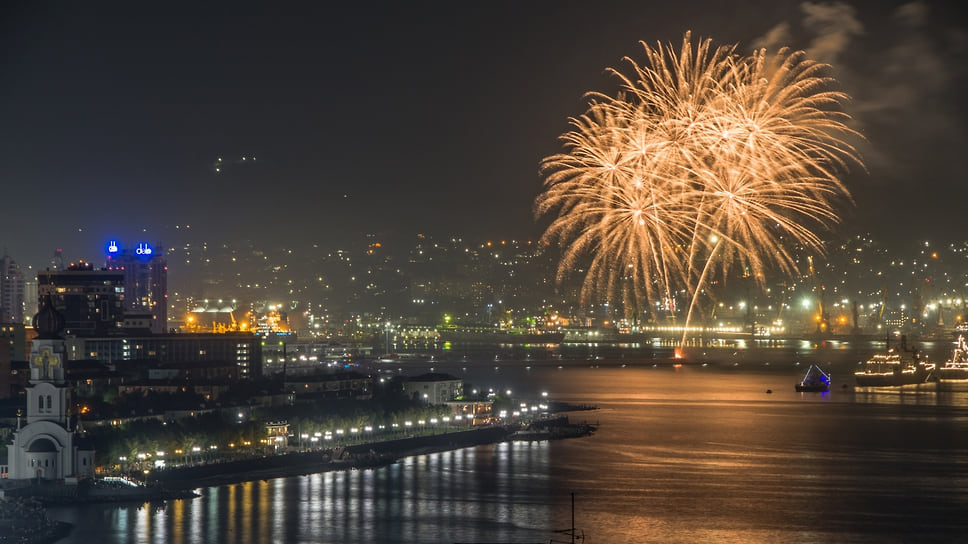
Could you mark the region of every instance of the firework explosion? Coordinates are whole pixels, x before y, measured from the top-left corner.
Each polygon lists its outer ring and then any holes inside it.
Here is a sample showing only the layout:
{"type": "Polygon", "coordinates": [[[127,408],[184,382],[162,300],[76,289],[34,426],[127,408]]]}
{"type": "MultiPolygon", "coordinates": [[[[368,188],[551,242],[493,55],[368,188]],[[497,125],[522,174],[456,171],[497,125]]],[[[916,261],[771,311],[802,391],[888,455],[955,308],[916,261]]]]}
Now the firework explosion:
{"type": "Polygon", "coordinates": [[[838,222],[835,204],[850,201],[849,193],[837,176],[851,164],[863,167],[855,149],[845,141],[857,134],[847,127],[842,107],[847,95],[831,89],[834,80],[824,74],[828,66],[806,59],[802,52],[736,54],[736,46],[712,47],[709,39],[693,45],[688,32],[678,53],[671,47],[644,45],[646,62],[641,65],[626,57],[631,73],[609,70],[620,82],[616,96],[590,92],[587,113],[570,121],[573,129],[563,135],[564,152],[545,158],[540,166],[545,185],[534,206],[537,218],[551,217],[542,241],[563,247],[557,280],[583,267],[582,299],[618,297],[630,313],[649,313],[649,301],[671,297],[681,287],[693,293],[686,319],[687,328],[702,288],[714,277],[723,277],[737,268],[761,282],[769,268],[789,275],[797,270],[793,248],[822,253],[822,241],[815,232],[838,222]]]}

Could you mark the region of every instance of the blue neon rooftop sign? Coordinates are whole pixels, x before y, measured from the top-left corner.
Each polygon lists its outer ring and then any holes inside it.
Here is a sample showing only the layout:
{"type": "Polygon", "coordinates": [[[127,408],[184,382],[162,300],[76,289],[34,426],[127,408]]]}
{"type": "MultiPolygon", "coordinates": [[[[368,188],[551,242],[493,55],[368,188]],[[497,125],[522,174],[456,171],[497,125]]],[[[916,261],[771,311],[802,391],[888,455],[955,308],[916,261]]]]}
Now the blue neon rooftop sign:
{"type": "MultiPolygon", "coordinates": [[[[138,242],[130,252],[142,260],[150,260],[154,254],[154,249],[148,242],[138,242]]],[[[109,257],[117,257],[121,256],[123,252],[119,242],[114,239],[107,241],[106,248],[106,252],[109,257]]]]}

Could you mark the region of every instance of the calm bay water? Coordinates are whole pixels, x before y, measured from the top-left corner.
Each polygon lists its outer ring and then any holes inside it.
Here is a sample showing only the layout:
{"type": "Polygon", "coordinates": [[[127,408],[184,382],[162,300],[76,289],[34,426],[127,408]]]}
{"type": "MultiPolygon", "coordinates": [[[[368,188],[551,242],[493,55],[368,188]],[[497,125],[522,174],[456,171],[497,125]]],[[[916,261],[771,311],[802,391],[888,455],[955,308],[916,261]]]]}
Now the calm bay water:
{"type": "Polygon", "coordinates": [[[608,353],[603,359],[555,360],[524,358],[426,363],[412,372],[434,370],[459,375],[478,386],[513,389],[515,397],[534,398],[546,390],[552,399],[597,405],[598,410],[570,414],[573,419],[600,423],[591,437],[550,442],[508,443],[410,458],[380,469],[277,479],[203,489],[201,498],[159,506],[84,505],[51,509],[50,517],[76,524],[67,542],[224,543],[396,542],[400,543],[569,542],[569,536],[554,531],[571,527],[570,493],[575,493],[576,524],[588,543],[801,542],[875,543],[888,542],[959,542],[968,534],[968,388],[968,383],[854,391],[851,374],[864,351],[798,351],[718,352],[718,364],[672,367],[655,363],[648,354],[608,353]],[[793,386],[807,368],[801,358],[822,356],[834,375],[834,389],[827,393],[796,393],[793,386]]]}

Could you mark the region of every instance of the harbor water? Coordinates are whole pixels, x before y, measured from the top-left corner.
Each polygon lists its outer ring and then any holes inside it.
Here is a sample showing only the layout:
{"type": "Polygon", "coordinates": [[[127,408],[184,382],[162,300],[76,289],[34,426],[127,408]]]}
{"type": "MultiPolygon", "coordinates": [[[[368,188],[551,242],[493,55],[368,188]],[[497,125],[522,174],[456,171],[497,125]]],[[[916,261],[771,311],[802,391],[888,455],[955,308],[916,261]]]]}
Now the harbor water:
{"type": "Polygon", "coordinates": [[[516,399],[549,398],[598,408],[569,414],[572,420],[599,424],[593,436],[555,441],[511,442],[408,458],[386,467],[265,480],[201,489],[202,497],[156,505],[83,505],[51,508],[49,517],[76,525],[66,543],[313,543],[317,542],[476,543],[568,542],[574,496],[574,524],[586,543],[804,542],[809,543],[959,542],[968,532],[968,383],[932,383],[896,388],[854,389],[852,374],[868,347],[789,348],[696,353],[696,363],[674,366],[660,354],[639,350],[586,354],[581,358],[545,352],[466,356],[401,365],[395,372],[450,372],[479,387],[510,389],[516,399]],[[811,362],[821,362],[834,378],[829,393],[796,393],[794,387],[811,362]]]}

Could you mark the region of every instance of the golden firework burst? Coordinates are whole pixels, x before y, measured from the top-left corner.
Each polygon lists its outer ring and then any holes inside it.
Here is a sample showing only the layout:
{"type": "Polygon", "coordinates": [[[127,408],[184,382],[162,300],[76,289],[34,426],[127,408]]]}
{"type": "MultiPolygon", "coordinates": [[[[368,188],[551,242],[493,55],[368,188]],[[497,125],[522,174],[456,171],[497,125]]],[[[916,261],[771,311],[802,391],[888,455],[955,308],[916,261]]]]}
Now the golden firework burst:
{"type": "Polygon", "coordinates": [[[802,52],[782,50],[772,56],[762,49],[748,56],[738,55],[735,45],[714,47],[708,38],[695,45],[687,32],[680,47],[643,45],[646,62],[640,65],[628,57],[629,74],[611,68],[620,85],[615,96],[590,92],[587,112],[569,121],[573,128],[561,136],[564,150],[541,161],[543,188],[534,205],[538,219],[551,218],[542,240],[563,247],[558,272],[559,282],[578,269],[584,270],[582,297],[619,297],[626,307],[641,313],[651,301],[685,287],[693,294],[686,318],[687,327],[700,292],[714,274],[724,275],[741,266],[761,281],[767,268],[787,274],[797,271],[793,247],[822,253],[822,241],[818,233],[838,222],[837,204],[851,200],[839,176],[852,165],[864,167],[855,148],[847,140],[858,135],[848,127],[843,105],[848,97],[836,89],[827,66],[807,59],[802,52]]]}

